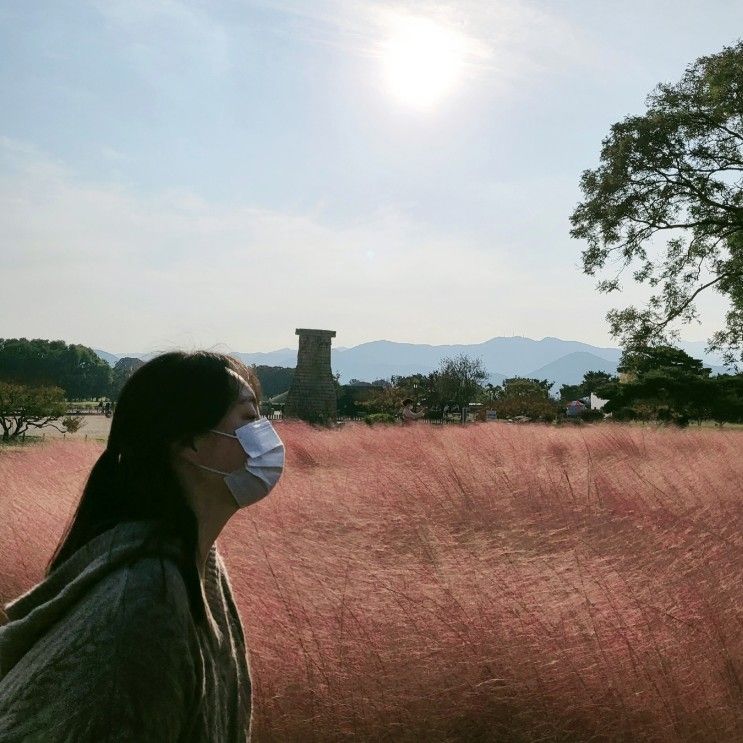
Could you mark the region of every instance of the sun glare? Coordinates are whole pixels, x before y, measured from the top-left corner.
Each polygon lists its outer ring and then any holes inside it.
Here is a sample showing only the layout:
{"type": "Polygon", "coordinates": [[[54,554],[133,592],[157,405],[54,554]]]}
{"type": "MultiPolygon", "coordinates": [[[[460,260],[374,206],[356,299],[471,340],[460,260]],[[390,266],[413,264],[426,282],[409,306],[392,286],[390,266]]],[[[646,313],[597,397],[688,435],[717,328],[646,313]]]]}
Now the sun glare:
{"type": "Polygon", "coordinates": [[[382,49],[382,57],[389,91],[404,103],[417,108],[428,108],[436,104],[452,91],[460,76],[464,55],[464,40],[460,35],[444,26],[427,19],[409,16],[398,16],[390,23],[390,34],[382,49]]]}

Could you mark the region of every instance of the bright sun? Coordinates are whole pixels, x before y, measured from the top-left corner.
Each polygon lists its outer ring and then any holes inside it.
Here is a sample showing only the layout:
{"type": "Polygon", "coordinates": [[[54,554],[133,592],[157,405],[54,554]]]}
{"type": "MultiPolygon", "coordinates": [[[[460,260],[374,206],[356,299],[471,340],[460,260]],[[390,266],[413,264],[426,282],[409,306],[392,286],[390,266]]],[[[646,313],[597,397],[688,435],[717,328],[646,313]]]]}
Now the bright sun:
{"type": "Polygon", "coordinates": [[[391,22],[390,36],[382,47],[382,56],[389,90],[404,103],[419,108],[429,108],[444,98],[456,84],[463,66],[464,48],[463,39],[456,33],[428,19],[400,15],[391,22]]]}

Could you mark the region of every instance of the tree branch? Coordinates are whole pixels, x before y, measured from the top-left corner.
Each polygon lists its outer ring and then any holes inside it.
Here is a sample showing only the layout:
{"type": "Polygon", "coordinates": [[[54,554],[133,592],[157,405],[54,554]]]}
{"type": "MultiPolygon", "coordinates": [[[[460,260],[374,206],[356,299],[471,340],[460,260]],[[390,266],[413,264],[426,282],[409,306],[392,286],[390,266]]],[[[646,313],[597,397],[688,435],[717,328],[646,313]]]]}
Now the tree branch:
{"type": "Polygon", "coordinates": [[[736,272],[724,273],[724,272],[719,275],[709,282],[697,288],[682,304],[682,305],[668,315],[661,323],[651,322],[659,330],[664,329],[670,322],[681,314],[686,307],[690,305],[693,301],[701,292],[725,278],[729,278],[738,275],[743,276],[743,275],[736,272]]]}
{"type": "Polygon", "coordinates": [[[677,162],[677,169],[675,175],[676,180],[661,170],[651,168],[652,171],[657,173],[661,177],[670,185],[687,189],[703,202],[709,206],[738,215],[740,212],[740,208],[729,206],[718,202],[708,197],[685,178],[683,176],[677,162]]]}

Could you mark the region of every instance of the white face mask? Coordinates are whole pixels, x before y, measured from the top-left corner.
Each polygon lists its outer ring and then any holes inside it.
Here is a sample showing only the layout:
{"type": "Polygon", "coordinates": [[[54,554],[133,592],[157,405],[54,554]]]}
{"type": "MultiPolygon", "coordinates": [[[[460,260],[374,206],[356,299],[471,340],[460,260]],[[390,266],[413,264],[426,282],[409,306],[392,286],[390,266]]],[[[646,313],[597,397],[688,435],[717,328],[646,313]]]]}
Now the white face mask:
{"type": "Polygon", "coordinates": [[[196,464],[202,469],[217,473],[222,475],[238,506],[242,508],[251,505],[266,496],[279,480],[284,469],[285,452],[283,443],[268,419],[260,418],[236,429],[234,435],[213,429],[211,432],[239,440],[247,456],[244,467],[230,473],[196,464]]]}

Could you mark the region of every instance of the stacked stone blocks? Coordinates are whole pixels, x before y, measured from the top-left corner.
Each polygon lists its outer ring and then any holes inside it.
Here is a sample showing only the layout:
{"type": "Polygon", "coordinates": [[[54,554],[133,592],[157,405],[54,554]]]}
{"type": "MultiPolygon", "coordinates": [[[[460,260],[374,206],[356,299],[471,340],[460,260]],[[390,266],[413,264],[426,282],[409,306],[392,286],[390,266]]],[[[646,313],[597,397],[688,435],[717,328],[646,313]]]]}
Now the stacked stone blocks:
{"type": "Polygon", "coordinates": [[[296,368],[284,410],[284,416],[288,418],[299,418],[310,422],[325,423],[335,420],[337,415],[337,404],[336,391],[331,368],[331,339],[336,336],[336,331],[313,329],[296,329],[296,333],[299,337],[299,347],[296,368]]]}

